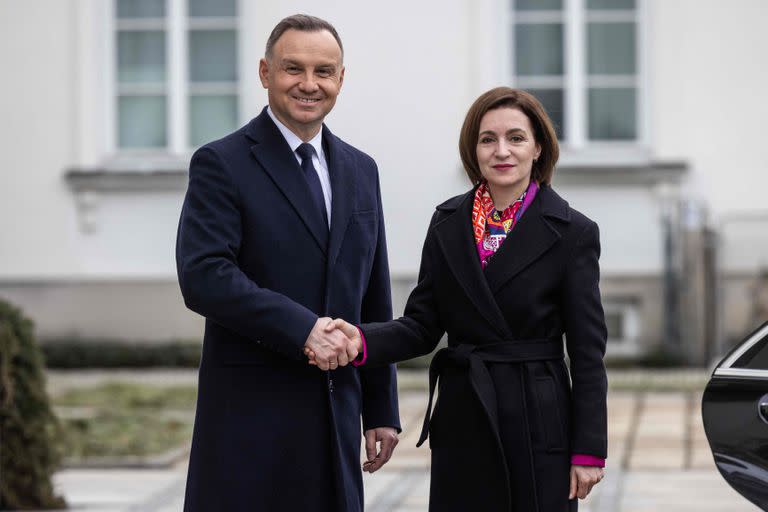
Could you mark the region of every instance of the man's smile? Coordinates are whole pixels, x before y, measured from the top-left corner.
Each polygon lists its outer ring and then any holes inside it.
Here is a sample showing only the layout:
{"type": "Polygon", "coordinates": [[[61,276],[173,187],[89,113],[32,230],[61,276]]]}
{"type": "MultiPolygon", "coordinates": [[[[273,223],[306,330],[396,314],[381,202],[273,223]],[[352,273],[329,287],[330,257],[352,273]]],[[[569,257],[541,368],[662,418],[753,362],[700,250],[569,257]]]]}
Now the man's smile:
{"type": "Polygon", "coordinates": [[[302,103],[311,104],[317,103],[322,99],[318,98],[310,98],[297,96],[293,96],[293,100],[294,99],[302,103]]]}

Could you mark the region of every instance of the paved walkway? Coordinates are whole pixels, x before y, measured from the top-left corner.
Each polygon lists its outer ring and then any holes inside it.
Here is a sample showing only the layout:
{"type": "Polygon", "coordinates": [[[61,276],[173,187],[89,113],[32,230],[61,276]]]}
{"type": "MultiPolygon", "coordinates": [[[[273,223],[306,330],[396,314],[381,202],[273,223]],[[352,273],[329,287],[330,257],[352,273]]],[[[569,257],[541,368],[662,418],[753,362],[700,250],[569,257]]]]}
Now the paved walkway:
{"type": "MultiPolygon", "coordinates": [[[[758,510],[729,487],[715,469],[702,427],[700,415],[700,391],[650,392],[610,391],[609,396],[609,456],[605,479],[581,505],[580,512],[686,512],[690,511],[735,512],[758,510]]],[[[65,470],[56,474],[55,483],[75,510],[107,512],[152,511],[178,511],[182,509],[186,465],[185,461],[173,468],[162,470],[65,470]]],[[[403,375],[403,387],[411,390],[401,392],[401,414],[404,430],[394,457],[385,468],[373,475],[364,475],[367,512],[414,512],[427,510],[429,483],[429,451],[427,447],[415,448],[426,400],[425,393],[416,383],[426,378],[423,374],[403,375]]],[[[189,375],[171,372],[163,377],[152,377],[156,382],[176,384],[195,380],[189,375]]],[[[48,384],[55,388],[67,387],[67,378],[53,375],[48,384]]],[[[116,375],[109,373],[93,380],[97,382],[116,375]]]]}

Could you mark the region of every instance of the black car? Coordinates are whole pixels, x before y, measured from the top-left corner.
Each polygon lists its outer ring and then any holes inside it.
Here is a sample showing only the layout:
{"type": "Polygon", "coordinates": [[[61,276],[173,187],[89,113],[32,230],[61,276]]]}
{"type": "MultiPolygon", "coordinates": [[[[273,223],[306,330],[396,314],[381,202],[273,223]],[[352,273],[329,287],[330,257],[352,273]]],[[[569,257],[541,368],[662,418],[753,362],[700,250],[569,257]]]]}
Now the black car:
{"type": "Polygon", "coordinates": [[[703,424],[717,468],[726,480],[734,489],[763,510],[768,510],[768,321],[741,342],[717,365],[703,395],[702,404],[703,424]]]}

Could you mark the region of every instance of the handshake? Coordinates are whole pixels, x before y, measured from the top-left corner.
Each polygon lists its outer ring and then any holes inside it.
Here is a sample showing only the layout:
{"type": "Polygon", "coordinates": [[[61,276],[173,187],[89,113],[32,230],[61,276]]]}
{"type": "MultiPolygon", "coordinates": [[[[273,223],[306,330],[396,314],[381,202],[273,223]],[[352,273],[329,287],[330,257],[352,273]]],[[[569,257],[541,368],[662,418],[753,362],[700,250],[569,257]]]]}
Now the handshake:
{"type": "Polygon", "coordinates": [[[314,365],[325,371],[335,369],[340,366],[345,366],[355,360],[362,349],[362,341],[359,330],[353,325],[348,323],[342,319],[333,319],[324,317],[318,319],[311,331],[304,346],[304,354],[308,357],[310,365],[314,365]]]}

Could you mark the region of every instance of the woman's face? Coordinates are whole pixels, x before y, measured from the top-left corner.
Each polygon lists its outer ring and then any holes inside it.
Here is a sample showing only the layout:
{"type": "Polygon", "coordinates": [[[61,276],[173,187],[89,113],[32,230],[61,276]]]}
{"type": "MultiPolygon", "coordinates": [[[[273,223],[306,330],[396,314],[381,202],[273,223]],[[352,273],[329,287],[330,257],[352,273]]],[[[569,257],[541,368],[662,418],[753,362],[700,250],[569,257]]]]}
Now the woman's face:
{"type": "Polygon", "coordinates": [[[481,120],[476,151],[477,158],[481,173],[487,182],[492,192],[514,192],[519,196],[525,189],[529,183],[534,159],[538,158],[542,148],[535,142],[533,130],[529,118],[520,110],[510,107],[501,107],[487,112],[481,120]]]}

